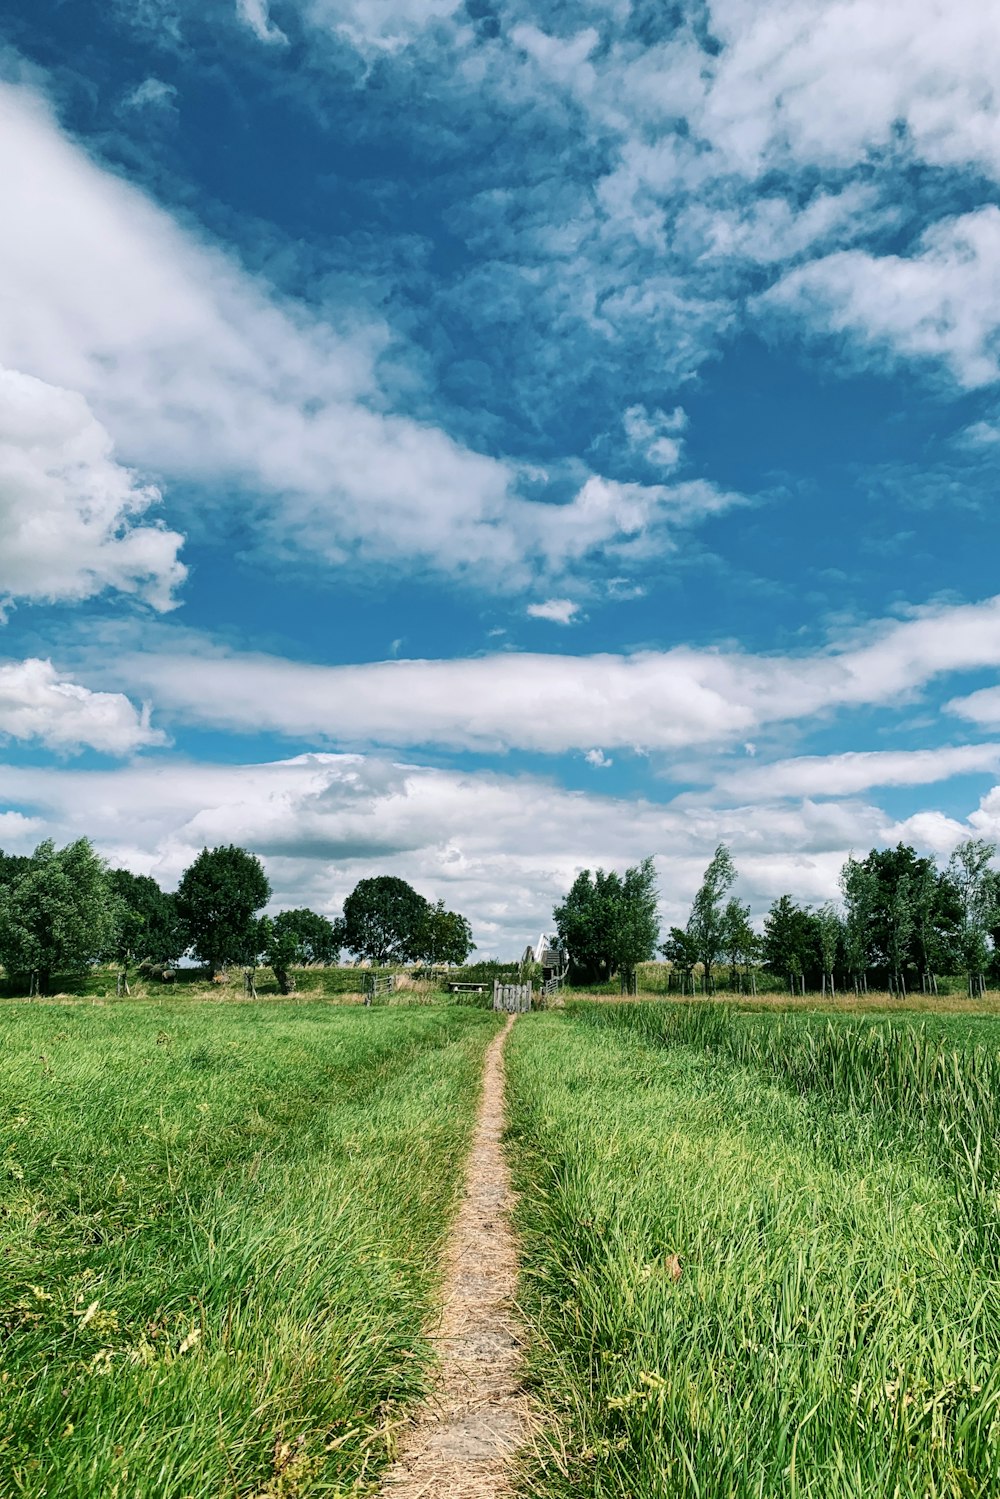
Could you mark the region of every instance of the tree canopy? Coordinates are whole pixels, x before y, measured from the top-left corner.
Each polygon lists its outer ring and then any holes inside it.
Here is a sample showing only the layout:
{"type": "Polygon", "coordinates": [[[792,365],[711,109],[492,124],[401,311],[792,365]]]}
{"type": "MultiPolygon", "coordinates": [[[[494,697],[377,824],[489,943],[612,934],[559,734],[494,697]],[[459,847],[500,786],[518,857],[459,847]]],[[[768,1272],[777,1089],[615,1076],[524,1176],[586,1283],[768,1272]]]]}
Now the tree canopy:
{"type": "Polygon", "coordinates": [[[169,965],[177,962],[188,944],[178,913],[175,896],[163,891],[154,879],[122,869],[109,869],[107,875],[109,892],[117,906],[115,938],[107,955],[127,968],[131,963],[145,961],[160,965],[169,965]]]}
{"type": "Polygon", "coordinates": [[[428,902],[400,877],[383,875],[361,880],[344,902],[344,945],[359,958],[378,964],[400,963],[413,960],[420,955],[421,938],[428,902]]]}
{"type": "Polygon", "coordinates": [[[44,841],[0,889],[0,960],[8,973],[27,977],[30,991],[48,992],[53,974],[76,974],[90,965],[115,942],[118,907],[111,890],[104,861],[98,857],[88,839],[80,839],[58,851],[51,840],[44,841]]]}
{"type": "Polygon", "coordinates": [[[554,909],[553,917],[557,930],[570,955],[573,973],[585,981],[600,982],[620,973],[626,986],[632,990],[637,964],[654,957],[658,933],[656,880],[651,856],[627,870],[623,877],[614,871],[581,871],[561,904],[554,909]]]}
{"type": "Polygon", "coordinates": [[[260,941],[256,915],[271,897],[271,887],[259,859],[242,848],[229,845],[202,851],[183,875],[176,894],[176,906],[186,941],[198,959],[213,973],[231,964],[246,962],[250,953],[259,949],[260,941]]]}
{"type": "Polygon", "coordinates": [[[472,930],[469,921],[459,913],[445,909],[443,901],[439,900],[436,904],[426,906],[418,933],[418,949],[416,956],[420,961],[430,964],[464,964],[476,945],[472,938],[472,930]]]}

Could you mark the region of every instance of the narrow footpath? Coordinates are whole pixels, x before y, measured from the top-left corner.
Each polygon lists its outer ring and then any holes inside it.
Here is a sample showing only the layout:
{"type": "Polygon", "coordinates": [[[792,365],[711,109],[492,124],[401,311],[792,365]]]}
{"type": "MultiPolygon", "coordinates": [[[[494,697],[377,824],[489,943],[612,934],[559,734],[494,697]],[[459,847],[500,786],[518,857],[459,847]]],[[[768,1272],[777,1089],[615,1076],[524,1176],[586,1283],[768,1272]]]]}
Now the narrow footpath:
{"type": "Polygon", "coordinates": [[[386,1499],[499,1499],[510,1494],[511,1457],[527,1438],[527,1404],[520,1387],[523,1329],[515,1311],[517,1255],[511,1220],[512,1197],[509,1174],[500,1143],[504,1125],[504,1047],[515,1019],[511,1015],[503,1032],[492,1041],[485,1055],[483,1091],[466,1173],[465,1195],[446,1249],[441,1318],[433,1339],[439,1362],[438,1377],[431,1398],[416,1412],[413,1425],[403,1434],[400,1457],[387,1473],[382,1492],[386,1499]]]}

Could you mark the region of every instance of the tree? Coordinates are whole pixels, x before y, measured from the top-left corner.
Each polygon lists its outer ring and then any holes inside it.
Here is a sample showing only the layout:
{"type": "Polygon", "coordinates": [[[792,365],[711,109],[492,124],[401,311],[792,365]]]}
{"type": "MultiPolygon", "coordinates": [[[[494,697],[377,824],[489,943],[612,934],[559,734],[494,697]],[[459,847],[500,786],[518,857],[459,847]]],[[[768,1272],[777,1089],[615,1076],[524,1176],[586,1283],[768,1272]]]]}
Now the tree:
{"type": "Polygon", "coordinates": [[[741,903],[736,897],[731,897],[722,912],[722,948],[730,967],[730,987],[735,987],[738,980],[742,991],[743,976],[749,976],[752,993],[756,991],[752,967],[759,953],[760,941],[750,922],[750,905],[741,903]]]}
{"type": "Polygon", "coordinates": [[[611,977],[614,971],[614,921],[619,882],[617,875],[598,869],[593,876],[586,868],[578,874],[562,903],[554,909],[553,918],[558,933],[569,953],[574,979],[584,983],[600,983],[611,977]]]}
{"type": "Polygon", "coordinates": [[[378,876],[361,880],[344,902],[344,945],[358,957],[379,965],[413,960],[419,953],[421,932],[428,904],[406,881],[394,876],[378,876]]]}
{"type": "Polygon", "coordinates": [[[118,915],[115,940],[106,956],[120,964],[126,989],[128,969],[133,962],[147,961],[155,964],[170,965],[180,958],[187,944],[178,915],[174,896],[163,891],[154,879],[121,869],[110,869],[107,876],[110,892],[117,903],[118,915]]]}
{"type": "Polygon", "coordinates": [[[473,940],[471,925],[465,917],[444,907],[443,901],[439,900],[435,905],[428,905],[425,910],[418,938],[419,950],[416,955],[420,961],[430,964],[463,964],[476,945],[473,940]]]}
{"type": "Polygon", "coordinates": [[[29,856],[7,854],[0,850],[0,887],[10,884],[16,876],[24,872],[29,865],[31,861],[29,856]]]}
{"type": "Polygon", "coordinates": [[[186,942],[214,976],[217,971],[234,963],[245,962],[248,951],[259,943],[257,913],[270,899],[271,887],[259,859],[242,848],[231,845],[201,852],[182,877],[176,895],[176,907],[186,942]]]}
{"type": "Polygon", "coordinates": [[[871,930],[877,897],[877,882],[868,864],[858,860],[851,854],[841,871],[839,880],[846,908],[844,931],[845,960],[857,994],[863,988],[867,991],[867,971],[870,964],[871,930]]]}
{"type": "Polygon", "coordinates": [[[996,845],[980,839],[967,839],[955,849],[949,862],[948,873],[958,895],[961,907],[960,950],[964,970],[967,974],[970,995],[979,994],[985,991],[985,973],[988,963],[987,936],[997,920],[995,901],[995,882],[989,866],[996,853],[996,845]]]}
{"type": "Polygon", "coordinates": [[[273,971],[281,994],[290,994],[294,989],[293,968],[316,962],[328,963],[336,961],[340,950],[340,934],[338,926],[319,914],[305,908],[279,912],[274,918],[261,917],[259,945],[263,960],[273,971]]]}
{"type": "Polygon", "coordinates": [[[660,948],[660,952],[672,964],[672,970],[681,977],[681,992],[685,993],[690,982],[692,995],[694,991],[694,968],[698,960],[697,948],[694,940],[685,929],[674,926],[669,929],[669,935],[660,948]]]}
{"type": "Polygon", "coordinates": [[[585,982],[602,982],[618,972],[628,993],[635,990],[637,964],[654,956],[658,932],[655,872],[651,857],[619,874],[598,869],[593,876],[588,869],[579,874],[562,904],[556,907],[552,916],[560,937],[568,951],[574,972],[585,982]]]}
{"type": "Polygon", "coordinates": [[[632,994],[637,992],[637,965],[654,957],[659,930],[657,909],[658,895],[653,858],[647,856],[639,865],[628,868],[619,883],[611,952],[613,967],[620,975],[622,992],[632,994]]]}
{"type": "Polygon", "coordinates": [[[789,984],[790,991],[794,993],[798,983],[804,988],[804,976],[812,952],[813,932],[810,912],[796,903],[790,895],[785,894],[773,903],[765,917],[762,950],[765,965],[771,973],[785,977],[789,984]]]}
{"type": "Polygon", "coordinates": [[[706,994],[711,992],[713,968],[724,950],[725,924],[723,900],[736,878],[736,871],[728,847],[720,842],[705,872],[702,883],[695,897],[687,926],[688,932],[694,942],[703,969],[706,994]]]}
{"type": "Polygon", "coordinates": [[[311,964],[331,965],[337,962],[344,944],[343,921],[332,922],[326,917],[307,908],[296,908],[278,913],[272,920],[277,931],[293,935],[297,955],[295,959],[296,967],[311,964]]]}
{"type": "Polygon", "coordinates": [[[86,838],[57,851],[51,839],[41,843],[29,860],[0,890],[0,958],[8,975],[19,974],[29,979],[29,992],[48,993],[53,973],[76,973],[85,969],[114,943],[118,906],[109,886],[105,865],[86,838]]]}
{"type": "Polygon", "coordinates": [[[831,996],[836,996],[834,972],[839,949],[843,938],[843,923],[839,914],[831,903],[827,903],[816,912],[813,919],[821,964],[823,993],[826,993],[828,980],[831,996]]]}

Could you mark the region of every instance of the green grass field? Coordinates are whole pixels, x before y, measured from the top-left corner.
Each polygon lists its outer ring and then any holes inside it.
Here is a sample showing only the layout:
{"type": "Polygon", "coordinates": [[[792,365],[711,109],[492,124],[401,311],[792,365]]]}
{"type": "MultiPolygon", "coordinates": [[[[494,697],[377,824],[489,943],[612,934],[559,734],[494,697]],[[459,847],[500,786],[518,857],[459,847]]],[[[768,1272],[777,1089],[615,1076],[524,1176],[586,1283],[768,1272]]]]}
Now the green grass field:
{"type": "MultiPolygon", "coordinates": [[[[522,1236],[522,1295],[532,1334],[529,1376],[547,1432],[525,1460],[522,1493],[545,1499],[869,1499],[991,1499],[1000,1492],[1000,1019],[957,1012],[947,999],[932,1014],[692,1003],[580,1003],[519,1019],[508,1050],[510,1134],[522,1236]]],[[[402,1419],[427,1386],[431,1355],[425,1336],[476,1108],[484,1049],[500,1023],[492,1014],[413,992],[412,1002],[364,1010],[332,993],[253,1002],[190,985],[128,1001],[4,1002],[0,1020],[0,1493],[50,1499],[298,1499],[373,1494],[402,1419]]]]}
{"type": "Polygon", "coordinates": [[[986,1499],[999,1491],[1000,1325],[995,1140],[1000,1134],[996,1022],[943,1017],[930,1025],[749,1015],[711,1007],[594,1004],[529,1018],[515,1029],[508,1060],[512,1136],[524,1243],[523,1294],[535,1332],[530,1378],[549,1425],[549,1455],[532,1460],[524,1491],[543,1496],[632,1496],[636,1499],[896,1496],[900,1499],[986,1499]]]}
{"type": "Polygon", "coordinates": [[[390,1448],[400,1410],[423,1389],[429,1363],[424,1331],[475,1108],[484,1050],[497,1022],[477,1010],[427,1007],[362,1010],[299,1001],[289,1004],[7,1004],[0,1008],[0,1493],[63,1499],[198,1499],[367,1493],[390,1448]]]}

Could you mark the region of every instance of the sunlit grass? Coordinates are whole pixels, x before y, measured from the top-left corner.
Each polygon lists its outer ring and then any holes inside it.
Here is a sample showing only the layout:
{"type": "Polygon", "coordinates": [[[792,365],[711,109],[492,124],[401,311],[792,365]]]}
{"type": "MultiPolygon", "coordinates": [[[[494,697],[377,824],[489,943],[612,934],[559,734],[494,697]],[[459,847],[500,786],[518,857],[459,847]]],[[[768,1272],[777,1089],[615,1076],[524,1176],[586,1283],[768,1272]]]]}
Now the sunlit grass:
{"type": "Polygon", "coordinates": [[[974,1202],[930,1118],[938,1111],[957,1119],[956,1089],[980,1099],[971,1062],[955,1074],[932,1060],[960,1035],[870,1039],[866,1022],[853,1042],[846,1023],[814,1037],[799,1017],[769,1038],[770,1019],[712,1013],[700,1030],[690,1011],[657,1006],[583,1006],[578,1013],[532,1016],[513,1033],[508,1066],[524,1247],[524,1296],[535,1330],[531,1378],[549,1417],[551,1456],[537,1460],[525,1485],[534,1494],[728,1499],[897,1495],[902,1499],[994,1495],[1000,1396],[1000,1298],[993,1236],[982,1215],[996,1215],[995,1178],[980,1178],[974,1202]],[[901,1060],[922,1043],[925,1075],[909,1094],[927,1093],[924,1123],[896,1105],[906,1092],[901,1060]],[[896,1056],[897,1075],[860,1081],[863,1068],[896,1056]]]}
{"type": "Polygon", "coordinates": [[[358,1010],[271,1002],[259,1005],[6,1005],[0,1011],[0,1321],[0,1492],[7,1494],[165,1499],[363,1493],[386,1457],[401,1407],[422,1391],[429,1360],[423,1333],[475,1108],[483,1051],[496,1023],[482,1012],[441,1008],[358,1010]]]}

